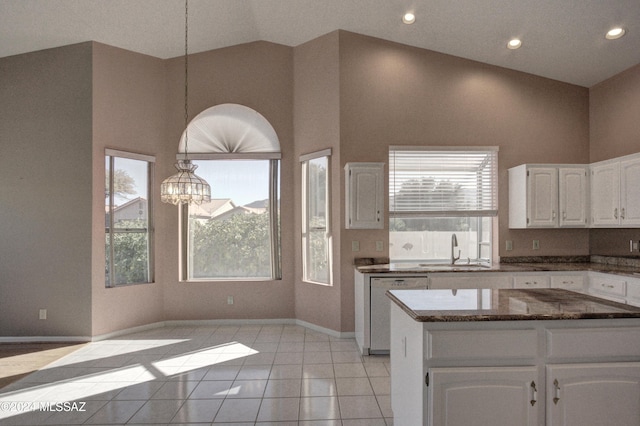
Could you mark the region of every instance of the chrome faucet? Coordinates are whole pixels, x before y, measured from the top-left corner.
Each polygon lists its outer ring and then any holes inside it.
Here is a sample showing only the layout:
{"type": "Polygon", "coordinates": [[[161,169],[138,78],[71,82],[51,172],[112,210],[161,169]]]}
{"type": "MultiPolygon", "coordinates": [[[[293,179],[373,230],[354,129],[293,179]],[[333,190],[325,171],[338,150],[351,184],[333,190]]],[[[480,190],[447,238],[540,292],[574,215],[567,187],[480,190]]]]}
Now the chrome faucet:
{"type": "Polygon", "coordinates": [[[458,251],[458,255],[456,258],[454,252],[455,247],[458,247],[458,243],[456,234],[454,233],[453,232],[451,239],[451,264],[453,265],[459,259],[460,259],[461,250],[458,251]]]}

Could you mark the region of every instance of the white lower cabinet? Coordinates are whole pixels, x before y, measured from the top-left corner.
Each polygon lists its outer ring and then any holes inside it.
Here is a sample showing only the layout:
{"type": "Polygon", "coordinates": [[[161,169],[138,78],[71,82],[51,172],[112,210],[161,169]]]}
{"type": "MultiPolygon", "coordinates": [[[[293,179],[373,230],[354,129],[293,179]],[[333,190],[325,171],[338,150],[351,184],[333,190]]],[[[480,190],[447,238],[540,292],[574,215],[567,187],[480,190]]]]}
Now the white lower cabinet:
{"type": "Polygon", "coordinates": [[[537,321],[436,322],[418,322],[393,302],[391,308],[391,401],[395,424],[406,426],[640,426],[640,318],[537,321]]]}
{"type": "Polygon", "coordinates": [[[429,372],[430,388],[429,401],[431,417],[430,424],[441,426],[486,426],[536,426],[538,415],[538,369],[534,366],[528,367],[478,367],[456,368],[432,368],[429,372]]]}
{"type": "Polygon", "coordinates": [[[636,426],[640,425],[640,363],[626,362],[617,363],[568,364],[546,365],[546,384],[542,385],[546,392],[546,402],[540,399],[544,394],[540,384],[537,367],[481,367],[433,368],[429,370],[429,398],[430,426],[465,426],[478,425],[507,426],[537,426],[540,410],[546,413],[546,426],[636,426]]]}
{"type": "Polygon", "coordinates": [[[640,426],[640,363],[598,363],[596,364],[571,364],[547,365],[546,403],[546,426],[600,426],[604,425],[627,426],[640,426]]]}

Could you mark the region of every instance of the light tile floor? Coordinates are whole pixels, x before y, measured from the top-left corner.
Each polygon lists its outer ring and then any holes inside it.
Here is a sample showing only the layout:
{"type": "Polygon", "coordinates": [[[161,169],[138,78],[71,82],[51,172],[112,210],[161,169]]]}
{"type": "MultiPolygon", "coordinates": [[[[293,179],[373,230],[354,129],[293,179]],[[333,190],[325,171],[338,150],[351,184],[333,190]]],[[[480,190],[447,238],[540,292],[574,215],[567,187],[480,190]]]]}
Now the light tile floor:
{"type": "Polygon", "coordinates": [[[0,425],[95,425],[136,424],[171,425],[184,424],[365,426],[391,425],[389,356],[359,356],[354,339],[339,339],[300,326],[288,325],[256,325],[226,326],[165,327],[91,343],[36,372],[0,390],[0,425]]]}

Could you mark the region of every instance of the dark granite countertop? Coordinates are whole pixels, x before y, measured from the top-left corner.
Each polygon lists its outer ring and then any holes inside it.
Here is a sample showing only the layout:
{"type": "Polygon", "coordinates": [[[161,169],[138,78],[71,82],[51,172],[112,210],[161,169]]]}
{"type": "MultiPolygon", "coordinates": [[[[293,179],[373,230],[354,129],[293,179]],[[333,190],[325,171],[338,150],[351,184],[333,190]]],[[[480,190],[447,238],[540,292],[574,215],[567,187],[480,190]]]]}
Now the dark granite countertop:
{"type": "Polygon", "coordinates": [[[610,319],[615,318],[640,318],[640,308],[635,307],[561,289],[460,289],[456,290],[445,289],[441,290],[389,290],[386,295],[407,313],[410,317],[419,322],[450,322],[536,320],[610,319]]]}
{"type": "Polygon", "coordinates": [[[604,263],[597,262],[521,262],[519,263],[506,263],[494,264],[489,266],[471,265],[467,265],[463,263],[452,265],[433,265],[414,263],[400,263],[394,264],[392,263],[355,266],[359,272],[371,274],[376,273],[396,273],[411,274],[445,272],[477,272],[481,273],[492,272],[570,272],[589,271],[609,273],[640,278],[640,267],[636,266],[604,263]]]}

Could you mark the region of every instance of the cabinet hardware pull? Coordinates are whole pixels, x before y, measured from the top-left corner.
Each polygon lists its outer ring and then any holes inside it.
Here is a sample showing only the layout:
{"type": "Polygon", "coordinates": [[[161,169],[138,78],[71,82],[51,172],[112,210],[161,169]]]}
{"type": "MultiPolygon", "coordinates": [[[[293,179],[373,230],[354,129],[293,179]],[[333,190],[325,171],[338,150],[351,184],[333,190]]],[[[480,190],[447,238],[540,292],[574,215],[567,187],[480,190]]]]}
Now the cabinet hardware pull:
{"type": "Polygon", "coordinates": [[[536,385],[534,381],[532,381],[530,385],[532,392],[532,398],[530,402],[533,407],[537,401],[537,389],[536,385]]]}
{"type": "Polygon", "coordinates": [[[553,398],[553,402],[556,406],[560,399],[560,390],[559,383],[557,379],[555,379],[553,383],[555,391],[555,397],[553,398]]]}
{"type": "Polygon", "coordinates": [[[617,219],[618,219],[618,208],[615,208],[614,211],[614,218],[617,219]]]}
{"type": "Polygon", "coordinates": [[[625,208],[622,208],[621,211],[621,218],[624,219],[625,217],[625,208]]]}

